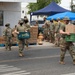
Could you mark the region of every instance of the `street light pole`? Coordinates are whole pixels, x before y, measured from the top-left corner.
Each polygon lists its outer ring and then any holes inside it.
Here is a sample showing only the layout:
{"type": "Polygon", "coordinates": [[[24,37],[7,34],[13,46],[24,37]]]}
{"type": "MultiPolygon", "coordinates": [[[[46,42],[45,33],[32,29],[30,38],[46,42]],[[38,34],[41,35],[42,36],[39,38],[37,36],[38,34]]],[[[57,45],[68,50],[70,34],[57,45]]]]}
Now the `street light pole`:
{"type": "Polygon", "coordinates": [[[71,0],[71,11],[75,12],[75,5],[73,1],[75,0],[71,0]]]}
{"type": "Polygon", "coordinates": [[[71,0],[71,11],[73,11],[73,0],[71,0]]]}

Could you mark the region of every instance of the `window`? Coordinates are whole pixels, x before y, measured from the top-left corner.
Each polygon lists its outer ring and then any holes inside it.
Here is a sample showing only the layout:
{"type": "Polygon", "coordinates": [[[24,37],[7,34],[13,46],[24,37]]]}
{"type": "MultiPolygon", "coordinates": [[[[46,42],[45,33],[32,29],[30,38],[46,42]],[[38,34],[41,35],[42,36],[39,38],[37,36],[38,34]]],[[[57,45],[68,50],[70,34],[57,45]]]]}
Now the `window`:
{"type": "Polygon", "coordinates": [[[3,11],[0,11],[0,26],[3,26],[3,11]]]}
{"type": "Polygon", "coordinates": [[[24,10],[21,12],[24,13],[24,10]]]}

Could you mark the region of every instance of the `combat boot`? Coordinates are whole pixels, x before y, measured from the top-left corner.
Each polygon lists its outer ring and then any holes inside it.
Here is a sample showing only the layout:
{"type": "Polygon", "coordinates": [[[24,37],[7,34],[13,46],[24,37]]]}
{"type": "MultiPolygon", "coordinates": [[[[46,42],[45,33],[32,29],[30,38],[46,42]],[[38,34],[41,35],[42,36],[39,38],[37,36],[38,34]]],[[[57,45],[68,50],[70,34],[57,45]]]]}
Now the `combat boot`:
{"type": "Polygon", "coordinates": [[[73,64],[75,65],[75,60],[73,60],[73,64]]]}
{"type": "Polygon", "coordinates": [[[9,47],[9,51],[11,51],[11,47],[9,47]]]}
{"type": "Polygon", "coordinates": [[[25,55],[23,53],[19,53],[19,56],[22,57],[25,55]]]}
{"type": "Polygon", "coordinates": [[[64,65],[66,63],[63,61],[59,61],[60,64],[64,65]]]}
{"type": "Polygon", "coordinates": [[[6,52],[8,49],[8,47],[5,47],[6,52]]]}
{"type": "Polygon", "coordinates": [[[28,47],[29,48],[27,44],[26,43],[26,48],[28,51],[28,47]]]}

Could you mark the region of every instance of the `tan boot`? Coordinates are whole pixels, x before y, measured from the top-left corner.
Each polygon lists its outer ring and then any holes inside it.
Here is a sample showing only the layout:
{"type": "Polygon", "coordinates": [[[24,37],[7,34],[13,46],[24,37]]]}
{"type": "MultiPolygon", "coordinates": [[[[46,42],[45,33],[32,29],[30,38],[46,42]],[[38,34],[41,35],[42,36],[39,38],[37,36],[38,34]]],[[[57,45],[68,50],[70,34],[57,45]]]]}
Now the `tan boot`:
{"type": "Polygon", "coordinates": [[[24,56],[23,52],[22,55],[23,56],[24,56]]]}
{"type": "Polygon", "coordinates": [[[75,65],[75,60],[73,60],[73,64],[75,65]]]}
{"type": "Polygon", "coordinates": [[[25,55],[23,53],[19,53],[19,56],[22,57],[25,55]]]}
{"type": "Polygon", "coordinates": [[[66,63],[63,61],[59,61],[60,64],[64,65],[66,63]]]}
{"type": "Polygon", "coordinates": [[[11,51],[11,47],[9,47],[9,51],[11,51]]]}
{"type": "Polygon", "coordinates": [[[22,57],[22,53],[19,53],[19,56],[22,57]]]}

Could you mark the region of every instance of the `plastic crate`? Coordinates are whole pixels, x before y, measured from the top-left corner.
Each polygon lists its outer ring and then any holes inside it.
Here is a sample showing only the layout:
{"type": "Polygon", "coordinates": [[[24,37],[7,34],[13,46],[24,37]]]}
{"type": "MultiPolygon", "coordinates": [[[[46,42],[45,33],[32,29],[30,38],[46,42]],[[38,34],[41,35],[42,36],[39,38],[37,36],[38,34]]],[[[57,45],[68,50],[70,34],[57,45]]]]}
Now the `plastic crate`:
{"type": "Polygon", "coordinates": [[[30,37],[30,32],[21,32],[18,34],[18,38],[19,40],[24,39],[29,39],[30,37]]]}
{"type": "Polygon", "coordinates": [[[68,35],[65,36],[65,40],[68,42],[75,42],[75,34],[71,33],[72,34],[68,35]]]}

